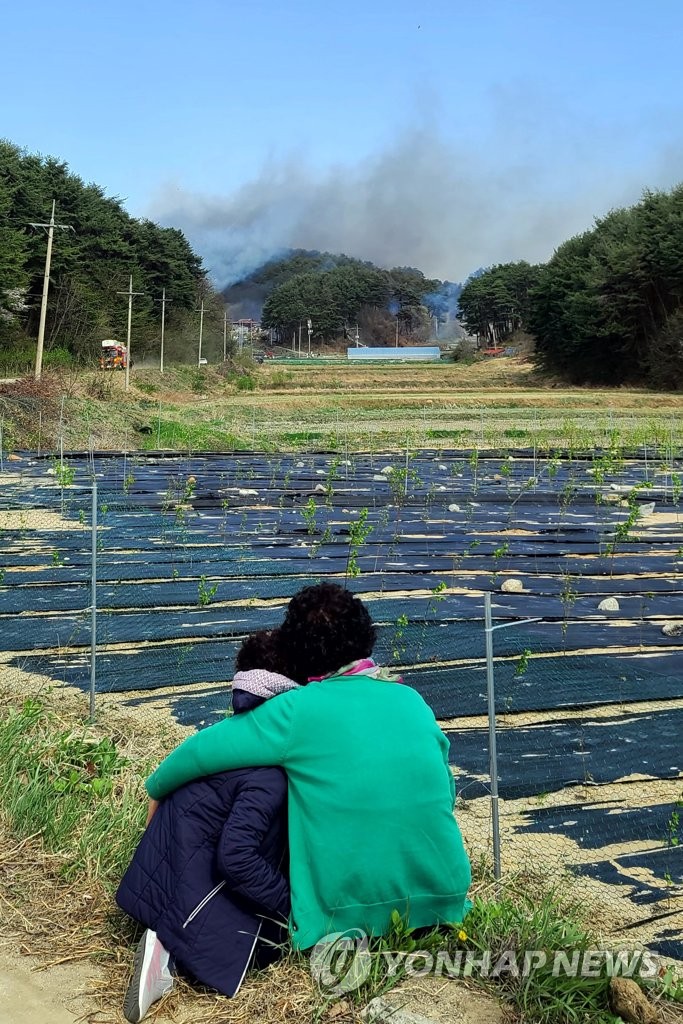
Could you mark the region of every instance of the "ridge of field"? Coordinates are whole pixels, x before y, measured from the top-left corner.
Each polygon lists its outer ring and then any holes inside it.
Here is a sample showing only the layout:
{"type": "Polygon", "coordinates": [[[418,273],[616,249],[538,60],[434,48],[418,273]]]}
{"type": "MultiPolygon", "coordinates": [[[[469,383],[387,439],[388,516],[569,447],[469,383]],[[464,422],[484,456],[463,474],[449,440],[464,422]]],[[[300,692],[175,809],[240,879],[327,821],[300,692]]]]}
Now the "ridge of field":
{"type": "Polygon", "coordinates": [[[623,446],[681,443],[683,394],[622,388],[570,388],[538,375],[531,363],[518,356],[456,364],[397,365],[291,364],[285,361],[233,368],[172,367],[163,375],[153,368],[134,369],[128,394],[121,374],[71,370],[48,375],[38,384],[29,378],[0,384],[1,449],[54,450],[160,450],[183,452],[259,450],[274,451],[404,448],[406,444],[418,448],[565,448],[576,452],[609,445],[617,434],[623,446]]]}

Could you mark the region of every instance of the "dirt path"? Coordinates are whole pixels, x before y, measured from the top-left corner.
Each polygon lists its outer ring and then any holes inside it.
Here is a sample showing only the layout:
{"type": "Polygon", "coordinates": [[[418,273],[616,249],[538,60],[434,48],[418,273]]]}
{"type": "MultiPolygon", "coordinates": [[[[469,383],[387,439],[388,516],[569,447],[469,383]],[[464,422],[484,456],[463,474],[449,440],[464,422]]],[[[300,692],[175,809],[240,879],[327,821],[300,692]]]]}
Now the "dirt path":
{"type": "Polygon", "coordinates": [[[0,1018],[4,1024],[75,1024],[89,1007],[87,993],[95,976],[94,969],[81,963],[61,965],[40,971],[38,962],[32,958],[16,955],[7,950],[0,949],[0,1018]]]}

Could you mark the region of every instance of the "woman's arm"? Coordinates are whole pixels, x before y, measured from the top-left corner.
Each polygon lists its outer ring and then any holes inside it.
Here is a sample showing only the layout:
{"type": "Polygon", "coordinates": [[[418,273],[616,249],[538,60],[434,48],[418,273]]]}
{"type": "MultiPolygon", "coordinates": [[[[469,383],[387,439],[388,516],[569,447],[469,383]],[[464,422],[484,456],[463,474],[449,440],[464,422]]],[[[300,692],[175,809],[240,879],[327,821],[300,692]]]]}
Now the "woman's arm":
{"type": "Polygon", "coordinates": [[[273,698],[253,711],[228,718],[189,737],[166,758],[146,781],[147,795],[158,801],[191,780],[230,769],[284,764],[289,742],[293,712],[298,691],[292,691],[273,698]]]}
{"type": "Polygon", "coordinates": [[[279,772],[280,780],[274,779],[275,772],[257,772],[241,790],[234,803],[218,844],[217,853],[217,865],[220,872],[227,880],[231,891],[248,900],[261,912],[285,921],[289,917],[290,905],[289,885],[281,871],[271,865],[261,853],[262,843],[279,815],[286,814],[287,778],[279,772]]]}
{"type": "Polygon", "coordinates": [[[456,797],[456,786],[454,774],[450,766],[450,742],[448,738],[438,726],[439,732],[439,741],[443,754],[446,770],[448,774],[452,805],[455,809],[456,797]]]}

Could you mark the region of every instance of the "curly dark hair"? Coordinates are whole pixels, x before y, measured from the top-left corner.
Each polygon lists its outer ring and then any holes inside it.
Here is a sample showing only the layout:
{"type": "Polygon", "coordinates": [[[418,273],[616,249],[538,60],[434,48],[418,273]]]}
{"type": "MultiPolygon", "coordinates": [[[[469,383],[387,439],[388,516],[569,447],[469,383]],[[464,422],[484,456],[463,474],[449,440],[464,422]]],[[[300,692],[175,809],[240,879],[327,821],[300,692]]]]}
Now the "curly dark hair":
{"type": "Polygon", "coordinates": [[[343,587],[332,583],[322,583],[304,588],[290,600],[283,623],[278,631],[278,641],[286,667],[284,673],[300,684],[306,684],[311,677],[327,675],[356,660],[371,655],[376,641],[376,628],[367,609],[360,600],[343,587]]]}
{"type": "Polygon", "coordinates": [[[260,630],[246,637],[237,653],[235,661],[235,672],[243,672],[258,669],[284,674],[285,670],[278,641],[278,630],[260,630]]]}

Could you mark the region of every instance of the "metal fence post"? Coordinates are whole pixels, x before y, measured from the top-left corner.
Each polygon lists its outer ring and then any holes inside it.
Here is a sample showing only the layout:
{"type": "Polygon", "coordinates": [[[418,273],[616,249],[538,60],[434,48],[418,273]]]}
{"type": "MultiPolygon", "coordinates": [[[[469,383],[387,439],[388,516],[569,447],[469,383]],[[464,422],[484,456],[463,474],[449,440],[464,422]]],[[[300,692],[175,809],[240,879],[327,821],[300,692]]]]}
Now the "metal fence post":
{"type": "Polygon", "coordinates": [[[501,879],[501,858],[499,812],[498,777],[494,671],[493,652],[492,602],[491,593],[487,592],[484,596],[486,655],[488,720],[489,734],[489,762],[492,820],[492,830],[494,865],[494,876],[497,881],[501,879]]]}
{"type": "Polygon", "coordinates": [[[97,492],[97,480],[93,473],[92,484],[91,537],[91,600],[90,604],[91,620],[90,651],[90,680],[89,713],[90,722],[94,721],[95,715],[96,658],[97,638],[97,547],[98,521],[97,492]]]}

